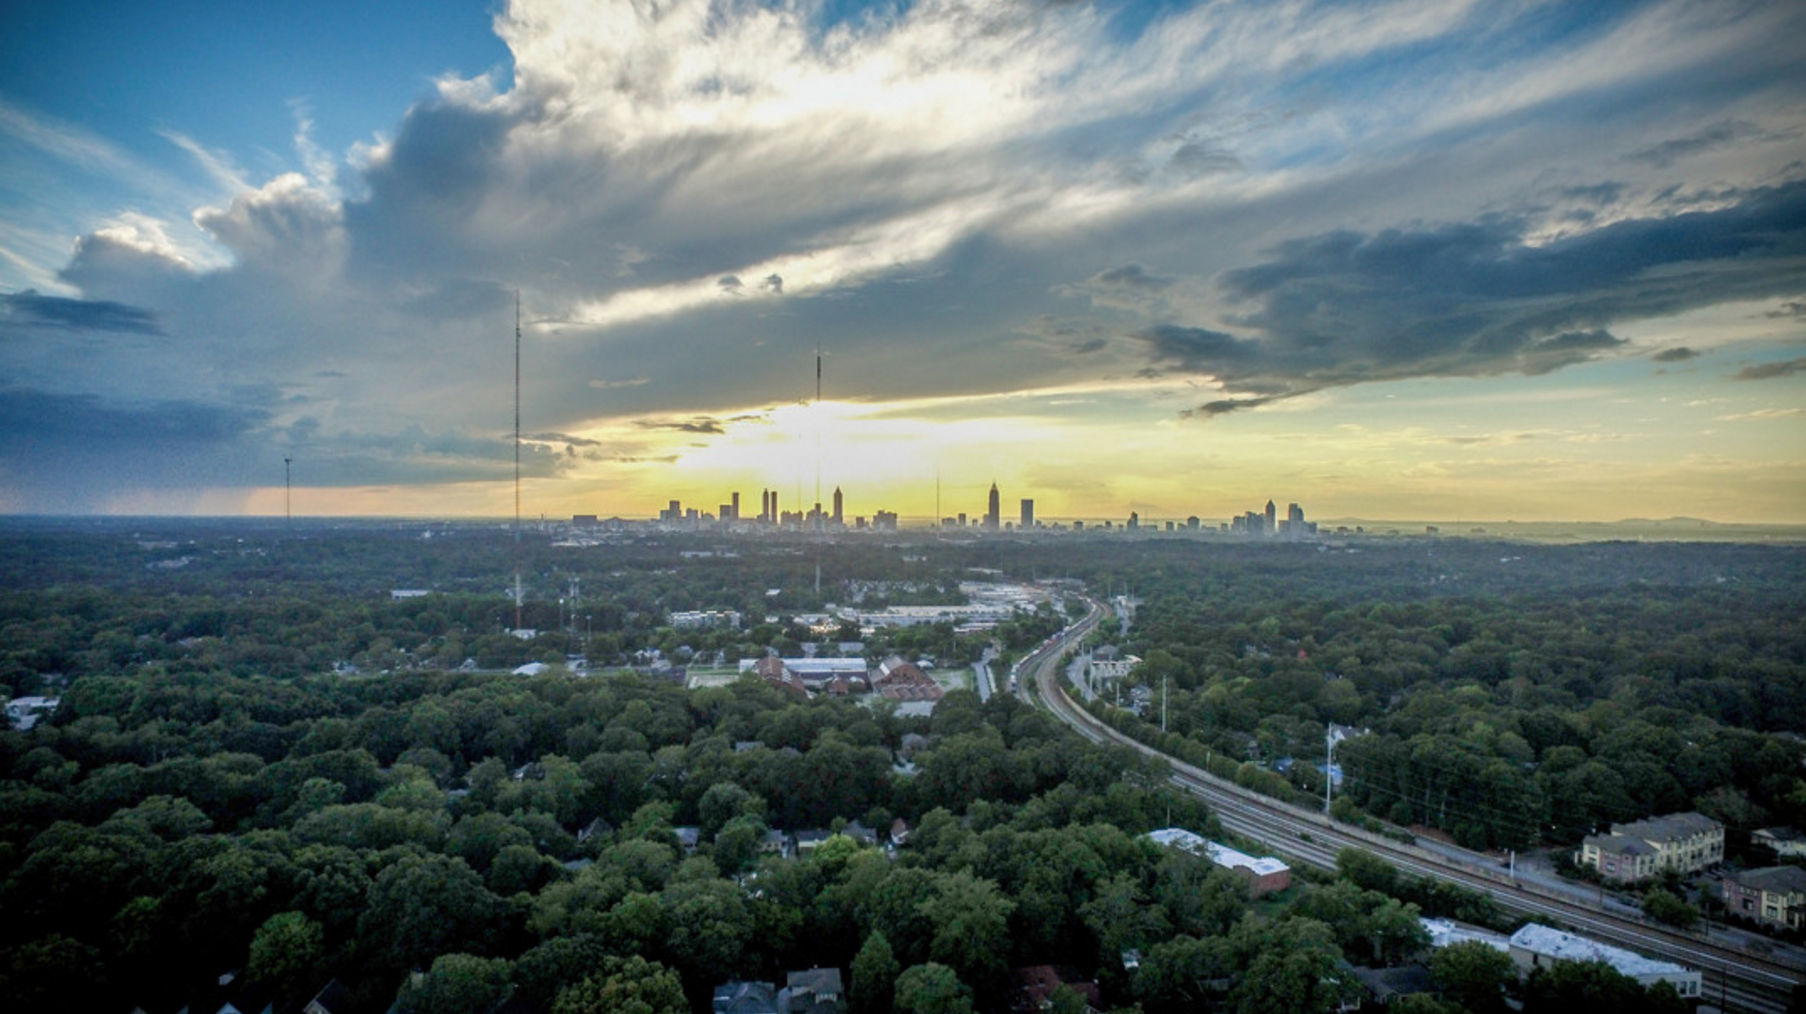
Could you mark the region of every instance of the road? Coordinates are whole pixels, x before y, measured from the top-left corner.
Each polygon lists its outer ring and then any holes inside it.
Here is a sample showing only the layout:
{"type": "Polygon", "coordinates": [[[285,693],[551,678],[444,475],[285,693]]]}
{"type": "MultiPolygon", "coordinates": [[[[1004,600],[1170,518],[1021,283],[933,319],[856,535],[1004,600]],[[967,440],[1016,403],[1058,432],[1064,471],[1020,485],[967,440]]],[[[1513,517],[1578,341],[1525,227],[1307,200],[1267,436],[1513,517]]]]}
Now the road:
{"type": "Polygon", "coordinates": [[[1780,1014],[1788,1009],[1794,990],[1806,981],[1806,968],[1754,951],[1657,926],[1636,917],[1601,910],[1599,906],[1532,883],[1512,879],[1495,864],[1470,852],[1478,861],[1401,842],[1329,820],[1325,815],[1264,797],[1155,750],[1102,723],[1069,698],[1059,681],[1060,660],[1077,647],[1106,613],[1093,601],[1089,615],[1018,662],[1021,698],[1042,707],[1093,742],[1114,741],[1169,763],[1174,785],[1205,800],[1225,830],[1260,843],[1295,861],[1330,869],[1342,848],[1357,847],[1384,859],[1403,872],[1449,881],[1487,894],[1505,909],[1562,925],[1586,936],[1703,971],[1702,1001],[1728,1011],[1780,1014]]]}

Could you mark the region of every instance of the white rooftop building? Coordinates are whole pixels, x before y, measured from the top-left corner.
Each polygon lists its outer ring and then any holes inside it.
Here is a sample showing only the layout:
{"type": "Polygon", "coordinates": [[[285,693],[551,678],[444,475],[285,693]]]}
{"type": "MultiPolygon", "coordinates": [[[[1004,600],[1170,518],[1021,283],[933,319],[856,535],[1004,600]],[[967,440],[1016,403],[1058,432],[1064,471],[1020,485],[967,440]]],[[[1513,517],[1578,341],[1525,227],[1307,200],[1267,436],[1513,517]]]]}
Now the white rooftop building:
{"type": "Polygon", "coordinates": [[[1290,866],[1275,857],[1254,857],[1181,828],[1167,828],[1149,832],[1146,837],[1165,847],[1178,849],[1209,860],[1218,867],[1239,873],[1249,881],[1251,893],[1255,897],[1290,887],[1290,866]]]}
{"type": "Polygon", "coordinates": [[[39,696],[23,696],[10,700],[6,705],[6,715],[10,724],[16,729],[22,731],[30,730],[43,716],[55,711],[60,702],[60,698],[39,696]]]}
{"type": "Polygon", "coordinates": [[[1677,964],[1650,958],[1634,952],[1531,922],[1520,929],[1509,938],[1509,954],[1518,965],[1527,972],[1535,968],[1547,968],[1566,961],[1600,961],[1647,987],[1659,982],[1669,982],[1684,999],[1698,999],[1701,994],[1701,973],[1677,964]]]}
{"type": "Polygon", "coordinates": [[[742,613],[732,610],[698,610],[671,612],[668,625],[680,629],[698,629],[714,627],[726,627],[732,629],[739,629],[742,622],[742,613]]]}

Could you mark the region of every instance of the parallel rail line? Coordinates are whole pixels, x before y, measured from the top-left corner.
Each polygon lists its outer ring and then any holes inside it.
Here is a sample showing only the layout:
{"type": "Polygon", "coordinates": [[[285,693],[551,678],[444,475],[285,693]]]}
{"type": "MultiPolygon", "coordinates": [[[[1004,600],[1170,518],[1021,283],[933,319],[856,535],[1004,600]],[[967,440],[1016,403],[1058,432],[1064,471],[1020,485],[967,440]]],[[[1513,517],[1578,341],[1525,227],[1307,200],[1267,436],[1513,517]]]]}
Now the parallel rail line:
{"type": "Polygon", "coordinates": [[[1507,910],[1559,921],[1591,937],[1702,971],[1702,1001],[1717,1001],[1722,1009],[1763,1014],[1780,1014],[1788,1010],[1796,989],[1806,982],[1806,969],[1763,955],[1614,914],[1513,878],[1490,866],[1472,864],[1329,820],[1329,816],[1262,796],[1155,749],[1107,725],[1071,699],[1059,683],[1059,662],[1103,617],[1103,609],[1093,602],[1090,614],[1061,635],[1038,648],[1019,663],[1021,696],[1043,707],[1092,742],[1116,742],[1170,765],[1172,784],[1208,802],[1224,828],[1310,865],[1334,869],[1336,853],[1347,847],[1360,847],[1410,874],[1453,882],[1486,894],[1507,910]]]}

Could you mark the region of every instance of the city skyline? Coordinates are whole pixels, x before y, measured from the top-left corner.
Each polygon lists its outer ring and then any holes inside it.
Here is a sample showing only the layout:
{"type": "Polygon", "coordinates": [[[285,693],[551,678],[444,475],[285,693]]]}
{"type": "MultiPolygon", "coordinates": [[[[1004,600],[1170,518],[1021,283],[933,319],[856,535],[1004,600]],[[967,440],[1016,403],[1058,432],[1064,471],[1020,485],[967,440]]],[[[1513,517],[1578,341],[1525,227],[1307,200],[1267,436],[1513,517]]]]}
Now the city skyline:
{"type": "Polygon", "coordinates": [[[517,294],[521,304],[521,509],[526,515],[639,514],[674,497],[715,510],[727,490],[773,488],[810,505],[837,486],[904,516],[979,515],[992,482],[1035,504],[1036,518],[1238,516],[1245,490],[1279,490],[1334,517],[1539,522],[1691,517],[1727,522],[1806,525],[1806,78],[1796,57],[1806,9],[1777,0],[1726,7],[1674,0],[1591,5],[1252,3],[766,3],[744,0],[569,5],[547,0],[360,5],[341,0],[276,11],[206,0],[171,11],[13,4],[0,19],[0,513],[508,516],[515,456],[510,370],[517,294]]]}
{"type": "MultiPolygon", "coordinates": [[[[818,531],[895,527],[899,517],[936,527],[997,531],[1075,526],[1082,529],[1087,522],[1136,529],[1141,520],[1140,513],[1132,510],[1122,515],[1056,516],[1038,515],[1034,498],[1020,498],[1017,519],[1006,520],[1001,516],[1002,493],[995,482],[991,483],[983,514],[958,511],[943,515],[903,515],[876,503],[868,514],[844,510],[845,499],[842,487],[834,487],[831,508],[818,501],[797,501],[794,509],[785,509],[779,490],[761,488],[759,512],[755,515],[740,512],[741,490],[728,491],[729,499],[712,510],[671,497],[651,520],[661,524],[735,524],[818,531]]],[[[1149,517],[1149,523],[1196,530],[1201,527],[1244,534],[1301,536],[1317,534],[1315,522],[1307,522],[1301,504],[1290,502],[1284,522],[1277,520],[1275,502],[1268,499],[1265,511],[1245,511],[1219,520],[1207,519],[1195,513],[1176,517],[1149,517]]],[[[599,522],[605,517],[599,512],[581,512],[571,516],[572,522],[599,522]]],[[[608,520],[636,520],[616,514],[608,520]]]]}

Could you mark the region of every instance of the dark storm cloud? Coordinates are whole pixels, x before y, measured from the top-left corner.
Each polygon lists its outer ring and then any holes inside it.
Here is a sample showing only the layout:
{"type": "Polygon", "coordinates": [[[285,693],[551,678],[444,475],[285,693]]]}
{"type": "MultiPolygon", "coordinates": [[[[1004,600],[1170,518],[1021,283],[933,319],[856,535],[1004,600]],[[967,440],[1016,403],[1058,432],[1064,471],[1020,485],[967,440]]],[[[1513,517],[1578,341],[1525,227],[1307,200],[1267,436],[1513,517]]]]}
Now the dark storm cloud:
{"type": "MultiPolygon", "coordinates": [[[[432,428],[416,423],[389,431],[321,433],[313,419],[304,419],[272,436],[272,440],[309,461],[308,482],[315,485],[383,485],[417,483],[499,481],[513,475],[514,446],[511,434],[454,428],[432,428]]],[[[520,460],[523,477],[542,478],[560,476],[587,454],[578,451],[578,446],[595,446],[595,441],[554,433],[523,435],[520,460]]]]}
{"type": "Polygon", "coordinates": [[[1624,346],[1626,342],[1600,329],[1585,331],[1567,332],[1531,343],[1524,349],[1520,358],[1522,372],[1533,375],[1552,372],[1563,367],[1584,362],[1594,357],[1595,353],[1608,351],[1624,346]]]}
{"type": "Polygon", "coordinates": [[[1154,291],[1165,289],[1172,284],[1172,279],[1149,274],[1140,264],[1129,264],[1122,267],[1102,272],[1092,278],[1094,282],[1102,285],[1154,291]]]}
{"type": "Polygon", "coordinates": [[[382,242],[387,235],[399,244],[418,239],[417,229],[430,236],[463,222],[483,201],[500,177],[499,156],[513,124],[513,117],[498,111],[433,102],[415,106],[406,116],[385,160],[368,168],[364,179],[370,191],[368,200],[347,206],[347,220],[359,224],[357,231],[370,246],[373,263],[385,263],[391,256],[415,253],[382,242]]]}
{"type": "Polygon", "coordinates": [[[1598,205],[1608,205],[1616,202],[1625,191],[1626,185],[1620,182],[1607,181],[1595,184],[1564,187],[1559,190],[1561,197],[1588,202],[1598,205]]]}
{"type": "Polygon", "coordinates": [[[1138,333],[1134,336],[1148,343],[1156,360],[1171,363],[1187,371],[1207,371],[1223,364],[1254,361],[1262,355],[1260,342],[1240,339],[1221,331],[1172,325],[1158,325],[1138,333]]]}
{"type": "Polygon", "coordinates": [[[0,295],[0,321],[7,318],[29,325],[81,331],[107,331],[148,335],[163,335],[157,315],[152,311],[114,301],[73,299],[41,295],[31,289],[16,294],[0,295]]]}
{"type": "Polygon", "coordinates": [[[28,496],[44,510],[87,510],[103,505],[108,494],[122,487],[187,488],[247,484],[245,448],[268,423],[268,413],[260,408],[178,400],[115,403],[94,395],[53,392],[32,388],[0,388],[0,474],[11,491],[28,496]]]}
{"type": "Polygon", "coordinates": [[[720,420],[700,417],[692,420],[682,421],[668,421],[640,420],[634,424],[640,428],[651,430],[665,430],[697,434],[718,435],[725,433],[724,425],[720,420]]]}
{"type": "MultiPolygon", "coordinates": [[[[1626,343],[1606,330],[1613,322],[1665,316],[1734,299],[1768,298],[1797,291],[1801,259],[1806,256],[1806,182],[1742,192],[1737,203],[1722,209],[1619,222],[1582,235],[1536,245],[1526,241],[1527,224],[1506,217],[1418,230],[1395,229],[1373,234],[1339,231],[1288,241],[1265,263],[1223,273],[1217,283],[1233,308],[1224,320],[1244,334],[1165,324],[1135,333],[1161,368],[1213,376],[1232,393],[1293,395],[1364,382],[1412,377],[1547,373],[1622,349],[1626,343]]],[[[1204,416],[1251,407],[1245,402],[1199,410],[1204,416]]]]}
{"type": "Polygon", "coordinates": [[[402,303],[400,307],[404,312],[434,321],[451,321],[475,318],[493,319],[507,311],[512,304],[514,293],[496,282],[467,278],[457,278],[438,284],[431,291],[402,303]]]}
{"type": "Polygon", "coordinates": [[[1732,375],[1732,379],[1743,380],[1754,380],[1771,379],[1788,376],[1801,372],[1806,371],[1806,358],[1797,358],[1792,360],[1748,366],[1732,375]]]}
{"type": "Polygon", "coordinates": [[[1712,149],[1747,141],[1766,138],[1772,135],[1753,124],[1740,120],[1727,120],[1712,125],[1691,134],[1661,142],[1638,150],[1626,156],[1628,160],[1666,169],[1681,158],[1712,149]]]}
{"type": "Polygon", "coordinates": [[[226,444],[263,425],[269,416],[265,410],[181,400],[127,404],[109,403],[94,395],[53,393],[34,389],[14,388],[0,390],[0,456],[34,446],[80,451],[85,448],[135,448],[135,452],[154,453],[158,447],[190,447],[226,444]]]}
{"type": "Polygon", "coordinates": [[[1653,359],[1658,362],[1667,363],[1688,361],[1697,358],[1701,353],[1688,347],[1681,346],[1662,350],[1654,355],[1653,359]]]}
{"type": "Polygon", "coordinates": [[[1170,160],[1169,165],[1173,170],[1185,176],[1194,177],[1234,171],[1242,167],[1240,159],[1229,150],[1206,142],[1188,141],[1176,150],[1170,160]]]}
{"type": "Polygon", "coordinates": [[[523,440],[535,441],[544,443],[591,447],[600,446],[600,442],[593,439],[555,432],[540,432],[523,435],[523,440]]]}
{"type": "Polygon", "coordinates": [[[1281,395],[1272,397],[1258,397],[1242,399],[1222,399],[1208,402],[1193,409],[1182,412],[1181,416],[1186,418],[1197,417],[1208,418],[1248,409],[1256,408],[1281,399],[1281,395]]]}
{"type": "MultiPolygon", "coordinates": [[[[387,432],[328,432],[311,416],[286,425],[274,424],[270,411],[254,403],[214,403],[192,400],[117,402],[86,394],[68,394],[18,387],[0,389],[0,472],[10,484],[59,509],[86,509],[103,505],[106,494],[123,486],[170,489],[255,486],[281,481],[281,458],[293,457],[297,485],[342,486],[502,480],[513,475],[513,444],[500,434],[409,425],[387,432]]],[[[521,469],[529,477],[559,476],[575,464],[575,448],[594,442],[552,433],[560,438],[556,446],[529,442],[522,447],[521,469]]]]}

